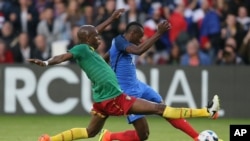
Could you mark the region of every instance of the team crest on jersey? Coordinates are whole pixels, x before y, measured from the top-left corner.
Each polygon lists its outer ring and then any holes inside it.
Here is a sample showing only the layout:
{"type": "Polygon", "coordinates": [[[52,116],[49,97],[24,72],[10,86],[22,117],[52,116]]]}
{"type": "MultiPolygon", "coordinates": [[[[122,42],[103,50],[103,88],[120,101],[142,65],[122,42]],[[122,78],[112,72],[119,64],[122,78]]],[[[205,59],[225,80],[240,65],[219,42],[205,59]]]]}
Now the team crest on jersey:
{"type": "Polygon", "coordinates": [[[131,97],[130,96],[126,96],[126,100],[131,100],[131,97]]]}

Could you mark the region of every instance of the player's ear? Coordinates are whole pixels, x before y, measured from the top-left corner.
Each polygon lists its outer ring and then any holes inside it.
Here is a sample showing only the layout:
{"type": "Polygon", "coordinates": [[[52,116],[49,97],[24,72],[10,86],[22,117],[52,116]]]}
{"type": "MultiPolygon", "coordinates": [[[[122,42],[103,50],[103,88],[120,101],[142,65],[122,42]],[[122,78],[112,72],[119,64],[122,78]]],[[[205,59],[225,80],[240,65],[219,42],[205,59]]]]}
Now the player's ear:
{"type": "Polygon", "coordinates": [[[90,43],[91,39],[89,36],[85,38],[85,41],[88,45],[90,43]]]}

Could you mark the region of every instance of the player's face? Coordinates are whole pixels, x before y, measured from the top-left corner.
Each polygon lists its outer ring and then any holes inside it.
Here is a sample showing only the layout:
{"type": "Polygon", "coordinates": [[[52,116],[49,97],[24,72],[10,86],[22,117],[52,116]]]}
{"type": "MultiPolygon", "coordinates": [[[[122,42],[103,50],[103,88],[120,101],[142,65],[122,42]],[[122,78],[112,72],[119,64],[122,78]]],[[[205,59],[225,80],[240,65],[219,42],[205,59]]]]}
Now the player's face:
{"type": "Polygon", "coordinates": [[[142,42],[142,38],[144,34],[144,32],[142,28],[140,28],[140,30],[136,32],[134,32],[132,33],[130,42],[132,42],[134,44],[138,45],[142,42]]]}
{"type": "Polygon", "coordinates": [[[96,49],[97,49],[100,44],[101,44],[101,41],[100,36],[99,36],[97,31],[95,30],[91,33],[90,37],[89,42],[90,45],[96,49]]]}

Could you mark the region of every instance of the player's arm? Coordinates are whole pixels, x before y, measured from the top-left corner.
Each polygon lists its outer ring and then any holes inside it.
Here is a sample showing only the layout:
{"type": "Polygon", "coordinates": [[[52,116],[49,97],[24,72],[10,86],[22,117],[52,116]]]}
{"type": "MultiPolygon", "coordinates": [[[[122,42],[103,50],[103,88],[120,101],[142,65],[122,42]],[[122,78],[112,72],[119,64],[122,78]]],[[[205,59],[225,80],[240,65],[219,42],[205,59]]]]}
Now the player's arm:
{"type": "Polygon", "coordinates": [[[117,9],[119,10],[115,10],[111,16],[106,20],[100,24],[96,26],[96,28],[98,32],[99,33],[100,33],[109,25],[114,21],[119,18],[121,14],[126,10],[124,9],[117,9]]]}
{"type": "Polygon", "coordinates": [[[45,66],[59,64],[63,62],[71,59],[72,57],[73,59],[73,55],[71,53],[67,52],[67,53],[60,55],[55,56],[51,58],[46,61],[44,61],[37,59],[27,59],[27,61],[30,61],[28,62],[36,64],[40,66],[45,66]]]}
{"type": "Polygon", "coordinates": [[[164,21],[158,24],[158,29],[156,33],[150,38],[141,44],[139,45],[138,46],[133,44],[127,47],[126,48],[126,52],[129,53],[133,54],[140,55],[144,53],[146,51],[151,47],[152,47],[155,42],[161,37],[161,35],[171,28],[171,26],[169,22],[168,21],[164,21]]]}

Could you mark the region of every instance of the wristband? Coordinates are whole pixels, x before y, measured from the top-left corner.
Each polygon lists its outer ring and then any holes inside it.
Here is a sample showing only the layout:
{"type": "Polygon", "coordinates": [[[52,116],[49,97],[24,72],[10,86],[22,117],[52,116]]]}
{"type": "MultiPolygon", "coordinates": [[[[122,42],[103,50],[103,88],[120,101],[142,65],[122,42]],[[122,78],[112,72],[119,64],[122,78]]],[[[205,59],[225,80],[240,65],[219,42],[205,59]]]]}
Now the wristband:
{"type": "Polygon", "coordinates": [[[49,62],[47,61],[43,61],[44,64],[45,62],[45,66],[48,66],[49,62]]]}

